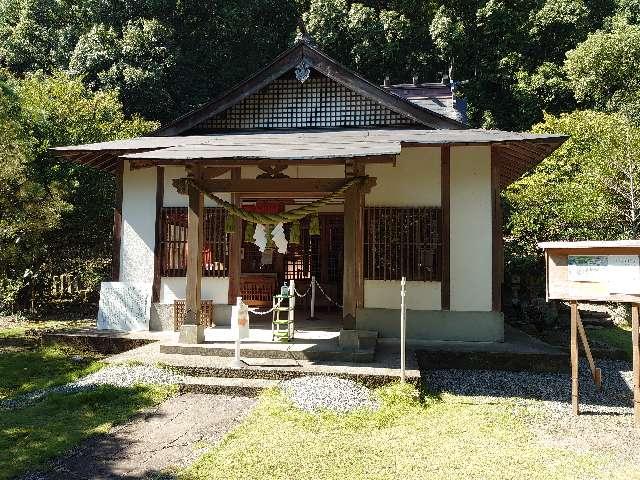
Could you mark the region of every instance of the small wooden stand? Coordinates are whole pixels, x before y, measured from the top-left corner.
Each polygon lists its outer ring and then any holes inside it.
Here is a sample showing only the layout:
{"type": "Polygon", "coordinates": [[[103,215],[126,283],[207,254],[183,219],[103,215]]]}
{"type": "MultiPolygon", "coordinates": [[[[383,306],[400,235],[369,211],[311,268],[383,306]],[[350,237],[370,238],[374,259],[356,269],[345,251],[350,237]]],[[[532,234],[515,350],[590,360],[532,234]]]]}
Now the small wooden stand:
{"type": "Polygon", "coordinates": [[[640,240],[599,242],[548,242],[539,244],[545,253],[547,301],[553,299],[569,301],[571,306],[571,328],[570,333],[571,355],[572,409],[574,414],[579,414],[579,336],[584,349],[595,384],[601,389],[601,372],[595,365],[589,345],[586,333],[578,311],[578,301],[598,301],[630,303],[632,311],[633,392],[634,414],[636,424],[640,427],[640,313],[640,240]]]}

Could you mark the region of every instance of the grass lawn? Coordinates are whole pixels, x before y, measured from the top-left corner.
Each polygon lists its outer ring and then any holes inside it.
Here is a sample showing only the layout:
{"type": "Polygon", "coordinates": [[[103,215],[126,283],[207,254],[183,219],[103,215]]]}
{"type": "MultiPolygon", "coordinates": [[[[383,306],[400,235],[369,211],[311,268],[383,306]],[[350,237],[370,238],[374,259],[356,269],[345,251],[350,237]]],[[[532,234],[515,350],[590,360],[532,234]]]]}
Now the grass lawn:
{"type": "Polygon", "coordinates": [[[534,435],[531,425],[545,421],[542,412],[506,400],[492,403],[471,403],[463,398],[444,394],[442,399],[430,398],[420,402],[413,387],[396,385],[377,390],[384,404],[378,412],[357,412],[345,415],[327,413],[314,415],[297,410],[276,390],[268,392],[245,422],[179,476],[184,480],[209,479],[389,479],[516,479],[617,478],[638,478],[638,469],[609,455],[591,452],[583,453],[542,441],[534,435]]]}
{"type": "MultiPolygon", "coordinates": [[[[147,386],[125,389],[104,386],[93,391],[51,395],[40,401],[20,409],[0,411],[0,479],[8,479],[26,471],[36,469],[48,460],[64,452],[90,435],[108,431],[113,424],[122,422],[141,409],[155,405],[168,397],[174,391],[168,387],[147,386]]],[[[27,346],[20,347],[3,347],[0,351],[0,399],[9,398],[31,391],[66,383],[102,368],[103,364],[96,356],[66,348],[27,346]]],[[[31,327],[22,325],[0,330],[0,338],[23,339],[31,327]]]]}
{"type": "Polygon", "coordinates": [[[615,326],[599,329],[589,329],[587,333],[590,340],[606,344],[617,349],[625,351],[629,360],[632,360],[632,350],[631,327],[627,326],[621,327],[615,326]]]}

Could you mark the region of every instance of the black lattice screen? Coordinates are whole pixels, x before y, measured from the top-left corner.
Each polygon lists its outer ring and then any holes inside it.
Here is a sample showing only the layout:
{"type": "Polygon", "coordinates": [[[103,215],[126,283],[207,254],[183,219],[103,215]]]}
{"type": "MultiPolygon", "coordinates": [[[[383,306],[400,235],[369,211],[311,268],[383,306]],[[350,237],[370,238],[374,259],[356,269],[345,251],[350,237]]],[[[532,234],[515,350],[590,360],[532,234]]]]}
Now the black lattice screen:
{"type": "Polygon", "coordinates": [[[313,70],[310,76],[303,84],[297,80],[291,71],[250,97],[194,127],[195,131],[226,130],[268,128],[306,128],[356,127],[403,126],[416,124],[412,120],[399,114],[380,104],[357,93],[313,70]]]}
{"type": "Polygon", "coordinates": [[[367,280],[400,280],[404,275],[408,280],[419,281],[440,281],[442,273],[441,262],[441,208],[428,208],[366,207],[365,212],[364,272],[367,280]]]}

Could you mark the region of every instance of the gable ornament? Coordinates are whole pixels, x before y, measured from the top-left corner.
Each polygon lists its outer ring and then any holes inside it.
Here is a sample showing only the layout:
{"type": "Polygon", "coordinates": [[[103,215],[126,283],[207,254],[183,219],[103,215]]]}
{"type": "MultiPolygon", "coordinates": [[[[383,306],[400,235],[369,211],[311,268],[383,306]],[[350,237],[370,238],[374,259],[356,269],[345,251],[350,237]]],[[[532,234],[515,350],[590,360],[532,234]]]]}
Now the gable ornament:
{"type": "Polygon", "coordinates": [[[310,71],[311,63],[307,59],[303,59],[295,68],[295,75],[297,80],[303,83],[308,79],[310,75],[310,71]]]}

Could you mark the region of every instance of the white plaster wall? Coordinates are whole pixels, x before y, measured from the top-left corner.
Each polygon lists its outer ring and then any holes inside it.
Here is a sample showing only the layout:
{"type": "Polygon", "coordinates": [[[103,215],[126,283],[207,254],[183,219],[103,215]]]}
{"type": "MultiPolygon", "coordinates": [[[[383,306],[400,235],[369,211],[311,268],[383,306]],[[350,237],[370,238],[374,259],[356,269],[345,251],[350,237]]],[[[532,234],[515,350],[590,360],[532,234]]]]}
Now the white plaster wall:
{"type": "Polygon", "coordinates": [[[156,187],[157,177],[155,168],[148,168],[131,171],[126,160],[123,171],[122,233],[120,261],[120,281],[128,282],[153,282],[154,261],[156,196],[156,187]]]}
{"type": "MultiPolygon", "coordinates": [[[[364,303],[366,308],[386,308],[399,309],[401,300],[400,295],[401,281],[364,280],[364,303]]],[[[406,285],[406,294],[405,301],[408,309],[419,310],[440,310],[441,306],[441,282],[430,282],[408,281],[406,285]]]]}
{"type": "Polygon", "coordinates": [[[450,269],[451,311],[492,311],[492,224],[491,193],[491,152],[489,146],[451,147],[450,196],[450,269]]]}
{"type": "MultiPolygon", "coordinates": [[[[371,164],[366,166],[366,173],[377,178],[377,184],[365,198],[365,205],[370,206],[385,206],[400,207],[441,206],[441,147],[421,147],[419,148],[403,148],[394,166],[390,164],[371,164]]],[[[400,309],[400,281],[364,280],[364,303],[366,308],[383,308],[400,309]]],[[[407,308],[417,310],[441,310],[441,282],[428,282],[408,281],[406,301],[407,308]]]]}
{"type": "Polygon", "coordinates": [[[416,207],[421,206],[440,206],[441,200],[441,147],[420,147],[418,148],[403,148],[397,158],[396,165],[388,164],[371,164],[366,166],[366,173],[377,178],[377,184],[365,198],[366,206],[416,207]]]}
{"type": "MultiPolygon", "coordinates": [[[[163,206],[168,207],[184,207],[188,206],[188,196],[179,194],[173,185],[172,181],[177,178],[181,178],[186,176],[185,168],[181,166],[169,166],[164,168],[164,181],[163,206]]],[[[214,207],[218,206],[216,203],[205,195],[204,198],[206,207],[214,207]]],[[[228,201],[230,200],[230,194],[226,193],[220,193],[216,196],[228,201]]],[[[216,178],[222,179],[230,178],[230,173],[228,172],[216,178]]]]}
{"type": "MultiPolygon", "coordinates": [[[[201,300],[212,300],[217,304],[228,304],[228,299],[229,277],[214,278],[210,277],[203,277],[201,281],[201,300]]],[[[171,304],[177,299],[185,300],[186,296],[186,277],[161,277],[160,299],[160,303],[167,304],[171,304]]]]}

